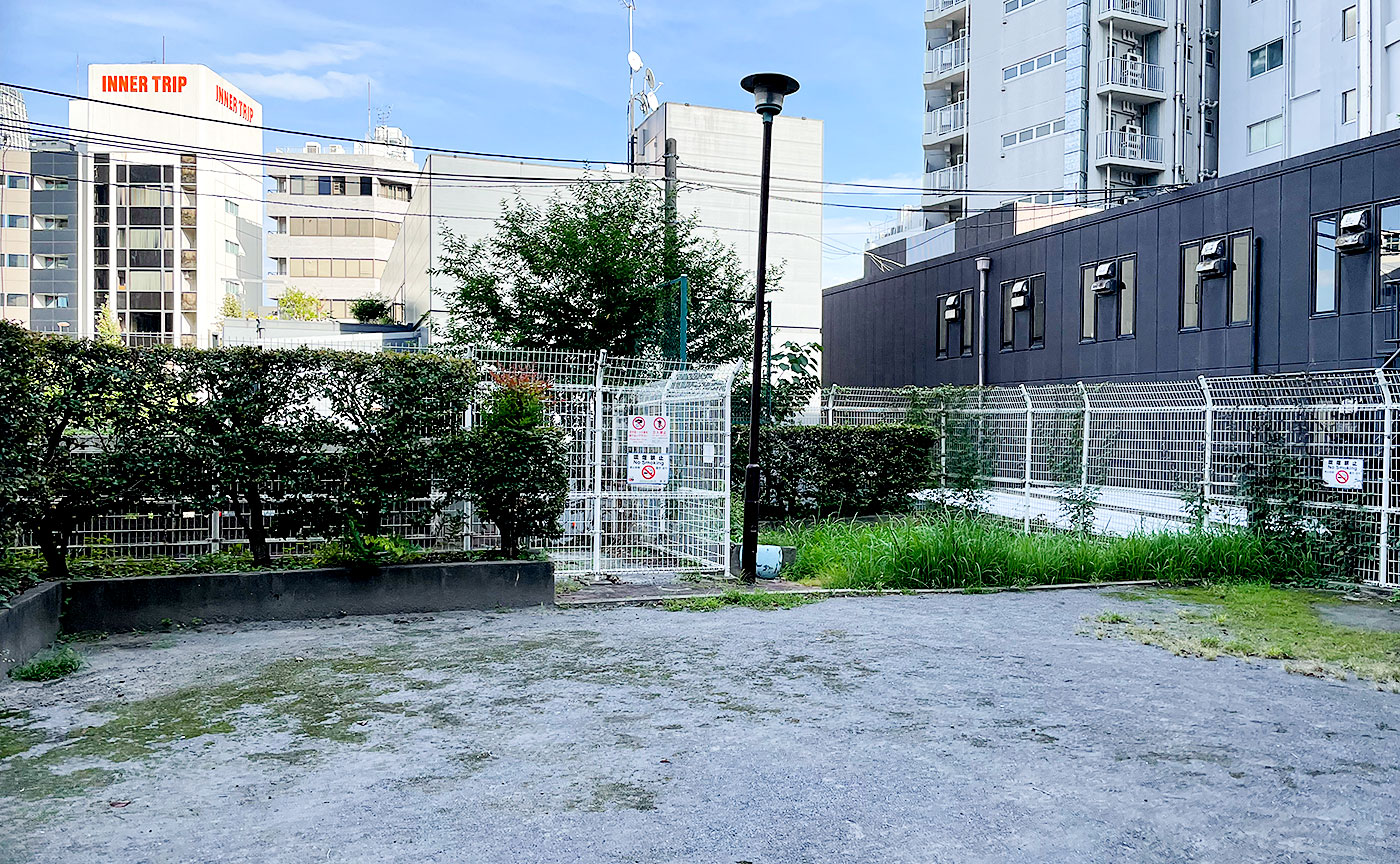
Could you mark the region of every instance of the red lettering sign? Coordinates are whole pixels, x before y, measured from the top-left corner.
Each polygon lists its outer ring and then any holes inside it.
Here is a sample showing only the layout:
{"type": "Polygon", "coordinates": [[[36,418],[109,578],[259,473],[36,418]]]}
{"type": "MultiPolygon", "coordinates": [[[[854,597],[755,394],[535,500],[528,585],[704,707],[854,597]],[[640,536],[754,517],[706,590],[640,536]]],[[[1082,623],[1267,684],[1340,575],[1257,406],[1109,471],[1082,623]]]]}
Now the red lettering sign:
{"type": "Polygon", "coordinates": [[[185,76],[153,75],[103,75],[101,83],[101,93],[143,93],[147,92],[182,93],[189,80],[185,76]]]}

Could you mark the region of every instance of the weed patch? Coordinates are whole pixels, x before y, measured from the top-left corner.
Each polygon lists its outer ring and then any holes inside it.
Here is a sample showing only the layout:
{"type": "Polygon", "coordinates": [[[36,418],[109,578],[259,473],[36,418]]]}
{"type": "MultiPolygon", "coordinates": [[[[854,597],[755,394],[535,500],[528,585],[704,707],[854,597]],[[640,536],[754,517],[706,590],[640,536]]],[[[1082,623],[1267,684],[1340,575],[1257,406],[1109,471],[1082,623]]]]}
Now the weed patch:
{"type": "Polygon", "coordinates": [[[818,595],[790,592],[744,591],[732,589],[719,596],[696,598],[686,598],[662,601],[662,609],[674,612],[704,612],[717,611],[726,607],[740,606],[761,610],[788,609],[820,601],[822,597],[818,595]]]}
{"type": "Polygon", "coordinates": [[[24,664],[12,668],[9,672],[10,677],[16,680],[41,682],[55,680],[78,670],[82,665],[81,656],[71,647],[64,646],[55,650],[44,652],[24,664]]]}
{"type": "Polygon", "coordinates": [[[1400,692],[1400,633],[1344,626],[1330,622],[1319,614],[1316,607],[1344,602],[1335,596],[1307,590],[1280,588],[1261,583],[1238,583],[1164,590],[1156,595],[1190,605],[1174,612],[1143,609],[1136,621],[1109,611],[1096,618],[1107,634],[1123,636],[1170,650],[1179,655],[1213,659],[1222,655],[1251,659],[1288,661],[1284,667],[1290,671],[1322,677],[1357,678],[1373,681],[1380,687],[1400,692]]]}
{"type": "Polygon", "coordinates": [[[1034,585],[1149,580],[1167,584],[1184,584],[1205,579],[1299,581],[1313,575],[1306,557],[1279,550],[1245,530],[1142,533],[1123,537],[1103,537],[1082,533],[1055,532],[1026,534],[1017,527],[992,519],[935,516],[899,518],[880,522],[825,522],[790,526],[769,532],[770,541],[798,547],[792,578],[829,588],[882,590],[1014,588],[1034,585]]]}

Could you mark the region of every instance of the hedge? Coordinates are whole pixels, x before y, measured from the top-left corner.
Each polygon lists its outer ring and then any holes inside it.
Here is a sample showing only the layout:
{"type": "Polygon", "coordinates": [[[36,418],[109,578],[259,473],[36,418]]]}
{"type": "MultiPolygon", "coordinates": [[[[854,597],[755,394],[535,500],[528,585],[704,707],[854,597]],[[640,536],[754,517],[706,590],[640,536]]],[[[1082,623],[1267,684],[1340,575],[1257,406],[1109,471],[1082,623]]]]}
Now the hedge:
{"type": "MultiPolygon", "coordinates": [[[[761,519],[774,520],[836,515],[847,516],[907,511],[911,505],[910,494],[937,485],[936,459],[940,438],[937,427],[886,425],[882,426],[773,426],[760,429],[761,519]]],[[[733,447],[735,469],[731,476],[735,493],[742,493],[748,427],[735,428],[733,447]]]]}

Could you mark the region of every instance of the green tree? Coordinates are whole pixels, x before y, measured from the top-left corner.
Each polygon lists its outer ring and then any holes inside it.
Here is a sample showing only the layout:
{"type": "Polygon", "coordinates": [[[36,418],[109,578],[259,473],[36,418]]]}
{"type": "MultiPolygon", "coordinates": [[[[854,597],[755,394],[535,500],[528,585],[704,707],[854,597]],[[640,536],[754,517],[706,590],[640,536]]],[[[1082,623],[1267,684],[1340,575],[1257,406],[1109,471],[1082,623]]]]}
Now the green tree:
{"type": "Polygon", "coordinates": [[[474,243],[447,231],[437,273],[452,277],[459,286],[449,300],[450,338],[459,344],[498,344],[526,348],[608,352],[627,356],[660,356],[673,353],[678,325],[676,286],[664,284],[684,273],[690,287],[688,355],[697,362],[723,362],[748,356],[752,317],[741,301],[752,301],[752,290],[734,249],[702,235],[696,218],[678,219],[672,246],[668,246],[663,201],[654,185],[642,180],[619,183],[585,179],[539,208],[520,199],[505,208],[492,237],[474,243]]]}
{"type": "MultiPolygon", "coordinates": [[[[762,424],[766,425],[790,423],[798,416],[820,389],[820,377],[817,371],[817,357],[822,347],[815,343],[800,343],[789,341],[773,354],[772,363],[773,376],[771,381],[764,382],[761,388],[762,400],[760,407],[762,424]]],[[[751,387],[749,369],[746,365],[740,368],[734,380],[731,392],[732,418],[734,423],[746,425],[749,421],[751,387]]]]}
{"type": "Polygon", "coordinates": [[[517,557],[526,538],[547,539],[561,535],[560,519],[566,506],[569,487],[568,452],[563,431],[549,424],[545,416],[545,403],[549,396],[549,385],[541,379],[527,374],[496,374],[490,401],[468,439],[471,456],[465,476],[465,492],[486,520],[495,525],[500,535],[501,551],[507,557],[517,557]]]}
{"type": "Polygon", "coordinates": [[[239,301],[238,297],[232,294],[225,294],[221,306],[221,316],[227,318],[245,318],[249,317],[249,310],[245,309],[239,301]]]}
{"type": "Polygon", "coordinates": [[[0,522],[28,531],[40,549],[50,578],[66,578],[69,543],[78,526],[92,518],[159,499],[169,492],[167,484],[179,473],[171,470],[169,407],[160,397],[161,387],[152,384],[165,374],[165,351],[140,352],[101,342],[24,334],[7,324],[0,338],[6,384],[0,388],[0,498],[0,522]]]}
{"type": "Polygon", "coordinates": [[[424,520],[434,517],[442,507],[455,502],[434,494],[434,478],[461,474],[463,469],[452,461],[467,458],[465,420],[474,390],[474,376],[467,362],[439,355],[423,354],[337,352],[330,356],[324,387],[332,421],[331,454],[322,473],[332,485],[333,510],[330,527],[343,531],[360,530],[372,535],[382,532],[384,518],[395,506],[414,499],[426,499],[430,505],[419,513],[424,520]]]}
{"type": "Polygon", "coordinates": [[[254,561],[263,567],[271,563],[268,536],[292,536],[308,524],[320,524],[325,498],[319,476],[332,430],[326,417],[317,409],[330,363],[329,353],[307,349],[267,351],[249,346],[208,350],[183,349],[172,353],[169,401],[174,405],[175,430],[184,467],[178,496],[195,507],[235,512],[245,530],[254,561]]]}
{"type": "Polygon", "coordinates": [[[119,321],[110,301],[103,305],[99,311],[96,327],[98,341],[111,345],[122,345],[122,333],[119,321]]]}
{"type": "Polygon", "coordinates": [[[370,295],[353,301],[350,305],[350,314],[360,323],[376,323],[387,324],[392,323],[392,310],[389,302],[379,295],[370,295]]]}
{"type": "Polygon", "coordinates": [[[292,320],[307,321],[318,320],[326,317],[321,301],[311,293],[302,290],[294,286],[288,286],[278,300],[277,309],[277,317],[282,320],[292,320]]]}

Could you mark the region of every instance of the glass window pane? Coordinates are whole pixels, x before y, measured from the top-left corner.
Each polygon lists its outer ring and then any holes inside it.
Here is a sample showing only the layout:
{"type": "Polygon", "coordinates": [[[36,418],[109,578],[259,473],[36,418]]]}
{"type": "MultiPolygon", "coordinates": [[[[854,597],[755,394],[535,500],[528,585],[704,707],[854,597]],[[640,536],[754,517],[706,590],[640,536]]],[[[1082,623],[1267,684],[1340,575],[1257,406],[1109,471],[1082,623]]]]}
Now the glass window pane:
{"type": "Polygon", "coordinates": [[[1119,278],[1122,285],[1119,294],[1119,336],[1127,336],[1135,334],[1135,307],[1136,289],[1135,268],[1136,260],[1134,256],[1120,260],[1119,267],[1119,278]]]}
{"type": "Polygon", "coordinates": [[[1199,244],[1192,243],[1182,247],[1181,296],[1181,329],[1194,329],[1200,327],[1199,310],[1200,281],[1196,273],[1196,267],[1199,262],[1199,244]]]}
{"type": "Polygon", "coordinates": [[[1240,234],[1231,239],[1231,254],[1233,266],[1230,281],[1230,324],[1248,323],[1249,319],[1252,288],[1252,273],[1253,253],[1250,235],[1240,234]]]}
{"type": "Polygon", "coordinates": [[[1045,320],[1045,301],[1044,276],[1038,276],[1031,280],[1032,303],[1031,340],[1032,346],[1043,344],[1045,320]]]}
{"type": "Polygon", "coordinates": [[[1095,295],[1093,291],[1094,275],[1094,266],[1090,265],[1082,269],[1081,335],[1081,340],[1092,340],[1096,338],[1097,329],[1096,322],[1096,310],[1095,295]]]}
{"type": "Polygon", "coordinates": [[[1379,248],[1379,267],[1378,292],[1375,302],[1376,308],[1387,308],[1395,305],[1397,297],[1397,287],[1400,283],[1400,204],[1380,208],[1379,248]]]}
{"type": "Polygon", "coordinates": [[[1001,283],[1002,327],[1001,342],[1004,349],[1012,348],[1014,341],[1014,310],[1011,304],[1012,291],[1015,281],[1001,283]]]}
{"type": "Polygon", "coordinates": [[[1008,67],[1003,70],[1003,77],[1004,81],[1009,81],[1016,77],[1018,71],[1016,67],[1008,67]]]}
{"type": "Polygon", "coordinates": [[[1019,68],[1021,74],[1026,74],[1035,70],[1035,61],[1033,60],[1022,62],[1019,68]]]}
{"type": "Polygon", "coordinates": [[[971,354],[973,346],[974,331],[972,309],[972,292],[966,291],[959,294],[960,308],[959,320],[961,335],[961,350],[964,355],[971,354]]]}
{"type": "Polygon", "coordinates": [[[1015,133],[1012,134],[1004,135],[1002,140],[1003,147],[1008,147],[1017,143],[1015,133]]]}
{"type": "Polygon", "coordinates": [[[1337,257],[1335,246],[1337,223],[1335,218],[1317,219],[1315,237],[1315,262],[1313,314],[1335,313],[1337,307],[1336,289],[1337,257]]]}
{"type": "Polygon", "coordinates": [[[1256,49],[1249,52],[1249,74],[1251,78],[1265,72],[1265,53],[1264,49],[1256,49]]]}
{"type": "Polygon", "coordinates": [[[1283,64],[1283,43],[1281,39],[1267,45],[1267,68],[1272,69],[1277,68],[1283,64]]]}
{"type": "Polygon", "coordinates": [[[945,296],[938,296],[936,300],[936,307],[935,311],[937,315],[936,338],[936,355],[945,357],[947,350],[948,324],[945,315],[945,296]]]}

